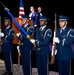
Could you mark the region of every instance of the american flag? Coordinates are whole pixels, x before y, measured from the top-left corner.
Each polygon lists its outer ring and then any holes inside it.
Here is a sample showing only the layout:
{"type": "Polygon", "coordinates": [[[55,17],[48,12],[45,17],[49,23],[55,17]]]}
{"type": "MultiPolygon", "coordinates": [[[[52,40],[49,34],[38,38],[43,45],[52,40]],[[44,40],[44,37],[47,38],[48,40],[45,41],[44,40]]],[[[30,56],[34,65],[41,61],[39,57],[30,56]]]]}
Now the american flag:
{"type": "Polygon", "coordinates": [[[22,1],[23,0],[20,0],[19,9],[19,24],[21,24],[22,16],[26,14],[25,13],[24,7],[22,1]]]}

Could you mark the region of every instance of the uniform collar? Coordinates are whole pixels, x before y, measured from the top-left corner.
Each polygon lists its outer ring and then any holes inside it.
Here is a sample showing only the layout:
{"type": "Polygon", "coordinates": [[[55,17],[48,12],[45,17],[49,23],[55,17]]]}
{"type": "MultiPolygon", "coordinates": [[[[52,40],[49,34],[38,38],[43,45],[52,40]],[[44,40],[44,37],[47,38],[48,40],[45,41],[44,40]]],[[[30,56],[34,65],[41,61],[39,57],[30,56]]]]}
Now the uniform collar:
{"type": "Polygon", "coordinates": [[[27,25],[26,23],[24,27],[26,28],[28,26],[28,22],[27,25]]]}
{"type": "Polygon", "coordinates": [[[42,30],[47,26],[45,25],[39,28],[43,29],[42,30]]]}
{"type": "Polygon", "coordinates": [[[7,26],[6,29],[9,29],[10,26],[7,26]]]}
{"type": "Polygon", "coordinates": [[[60,28],[64,30],[67,26],[62,27],[64,28],[60,28]]]}

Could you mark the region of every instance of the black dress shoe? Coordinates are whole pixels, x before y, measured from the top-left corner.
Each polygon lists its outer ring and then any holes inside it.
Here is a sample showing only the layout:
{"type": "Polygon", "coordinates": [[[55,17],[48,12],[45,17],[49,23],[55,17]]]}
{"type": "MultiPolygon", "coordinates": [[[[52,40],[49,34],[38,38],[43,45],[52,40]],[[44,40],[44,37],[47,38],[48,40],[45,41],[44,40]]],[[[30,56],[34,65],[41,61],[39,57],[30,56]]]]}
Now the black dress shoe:
{"type": "Polygon", "coordinates": [[[1,75],[13,75],[13,73],[11,72],[5,72],[1,75]]]}

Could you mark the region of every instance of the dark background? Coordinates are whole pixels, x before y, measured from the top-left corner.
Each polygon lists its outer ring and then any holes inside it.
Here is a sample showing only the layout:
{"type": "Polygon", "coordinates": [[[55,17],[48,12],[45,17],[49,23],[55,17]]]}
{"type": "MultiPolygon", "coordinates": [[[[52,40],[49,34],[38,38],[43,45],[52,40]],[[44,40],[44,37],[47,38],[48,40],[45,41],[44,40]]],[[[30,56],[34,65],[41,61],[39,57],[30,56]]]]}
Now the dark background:
{"type": "MultiPolygon", "coordinates": [[[[28,10],[30,10],[30,6],[32,5],[35,6],[36,11],[37,11],[37,7],[40,6],[42,7],[42,11],[43,15],[47,16],[48,18],[49,16],[50,22],[49,21],[50,25],[48,25],[50,28],[55,29],[53,28],[54,26],[54,22],[53,22],[55,17],[55,13],[57,13],[57,17],[59,15],[64,15],[69,17],[70,18],[69,22],[69,26],[72,28],[74,28],[74,21],[73,23],[74,17],[74,12],[73,11],[74,7],[73,9],[74,5],[72,1],[64,0],[22,0],[23,2],[24,7],[25,11],[25,14],[28,15],[30,11],[28,10]]],[[[12,13],[14,17],[18,17],[19,13],[19,1],[21,0],[0,0],[1,1],[2,1],[5,6],[9,8],[10,12],[12,13]]],[[[3,16],[9,16],[2,6],[0,3],[0,15],[3,16]]]]}
{"type": "MultiPolygon", "coordinates": [[[[74,28],[74,11],[73,13],[74,9],[74,5],[72,1],[70,0],[71,1],[65,0],[22,0],[23,2],[24,7],[25,11],[25,14],[28,15],[30,11],[30,6],[33,6],[31,5],[35,6],[37,12],[37,7],[40,6],[42,7],[42,11],[43,15],[47,16],[50,20],[48,23],[48,27],[52,29],[53,31],[54,29],[54,25],[55,13],[57,13],[57,17],[59,15],[63,15],[68,16],[70,20],[69,19],[69,23],[68,26],[72,28],[74,28]]],[[[10,11],[14,17],[18,17],[19,13],[19,0],[1,0],[0,1],[2,1],[3,4],[8,8],[9,8],[10,11]]],[[[9,16],[10,17],[4,9],[0,3],[0,16],[4,17],[9,16]]],[[[15,52],[13,52],[13,59],[14,63],[18,63],[17,62],[16,58],[17,60],[17,56],[14,55],[17,55],[17,51],[15,46],[17,45],[14,45],[14,48],[15,52]]],[[[32,60],[33,58],[32,65],[33,63],[32,67],[36,67],[35,56],[34,50],[32,53],[32,60]]],[[[57,62],[55,65],[51,65],[50,68],[50,70],[58,71],[57,66],[57,62]]],[[[71,70],[72,74],[70,75],[74,75],[73,71],[74,67],[74,60],[72,60],[72,72],[71,70]]],[[[2,58],[1,56],[0,58],[2,58]]],[[[51,41],[52,43],[52,40],[51,41]]]]}
{"type": "MultiPolygon", "coordinates": [[[[37,12],[37,7],[40,6],[42,7],[42,11],[43,15],[48,17],[50,20],[48,23],[48,27],[52,29],[53,31],[54,29],[54,25],[55,14],[56,12],[58,18],[58,15],[63,15],[68,16],[70,20],[69,21],[68,25],[69,27],[74,29],[74,12],[73,11],[74,7],[73,9],[74,5],[72,1],[64,0],[22,0],[24,7],[26,16],[27,15],[28,15],[30,11],[30,6],[32,6],[32,4],[35,8],[37,12]]],[[[9,8],[9,9],[11,13],[14,17],[18,17],[19,15],[19,4],[20,0],[1,0],[0,1],[2,1],[3,4],[8,8],[9,8]]],[[[4,9],[2,5],[0,3],[0,14],[2,17],[9,16],[10,17],[4,9]]],[[[57,27],[59,27],[58,23],[57,22],[57,27]]]]}

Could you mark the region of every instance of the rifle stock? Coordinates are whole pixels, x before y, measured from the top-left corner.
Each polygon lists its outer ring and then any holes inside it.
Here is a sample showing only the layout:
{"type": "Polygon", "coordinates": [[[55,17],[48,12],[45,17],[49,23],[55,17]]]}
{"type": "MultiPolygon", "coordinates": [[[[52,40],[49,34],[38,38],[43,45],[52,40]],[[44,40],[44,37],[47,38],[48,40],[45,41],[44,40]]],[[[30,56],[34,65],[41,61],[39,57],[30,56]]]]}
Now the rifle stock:
{"type": "MultiPolygon", "coordinates": [[[[51,64],[55,64],[55,54],[56,48],[56,44],[53,40],[52,50],[51,55],[51,64]]],[[[52,38],[55,38],[56,37],[57,25],[56,12],[55,15],[55,22],[54,33],[54,37],[52,38]]]]}

